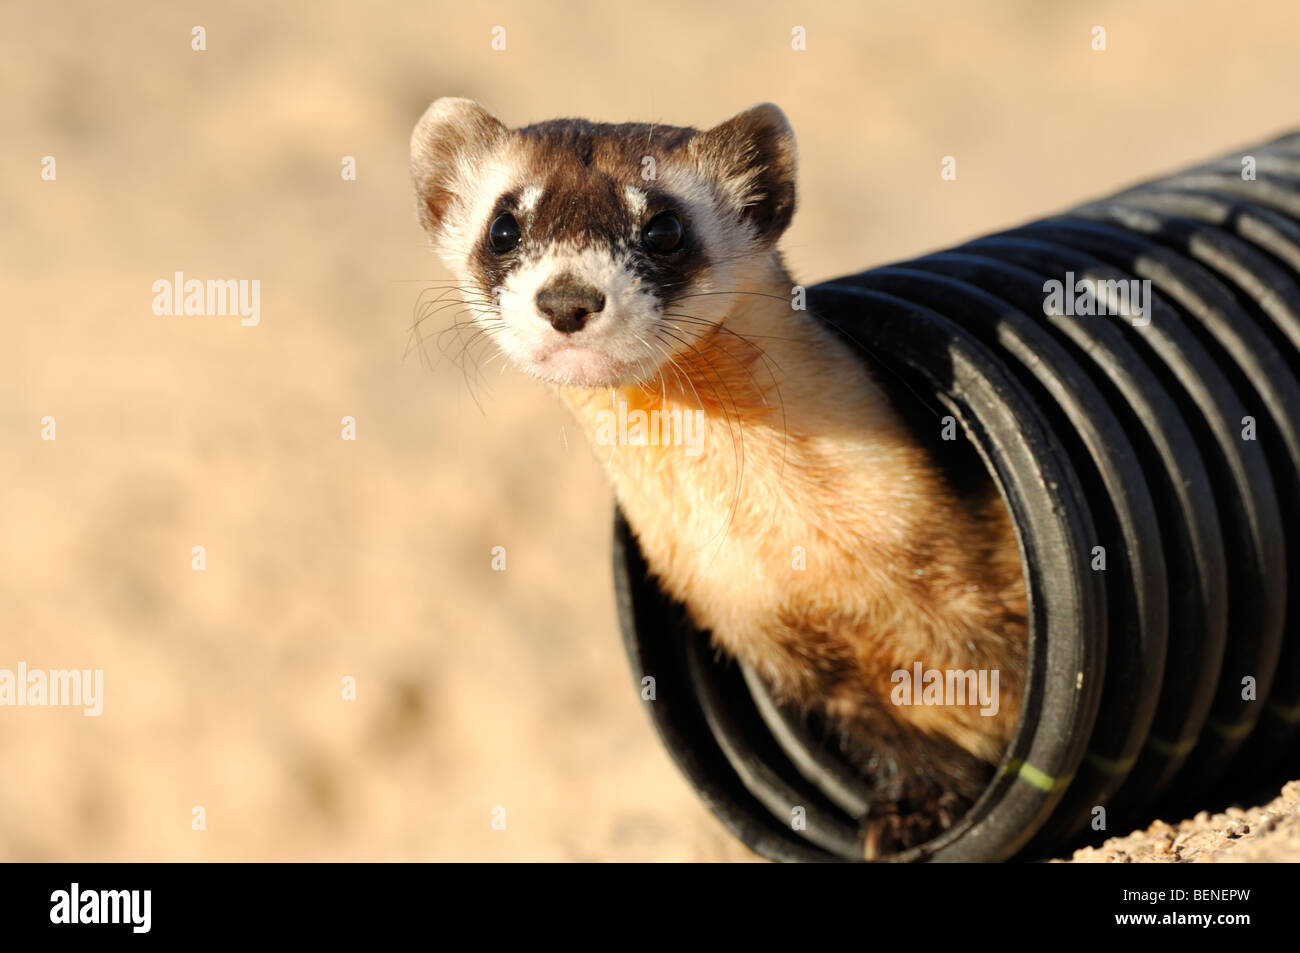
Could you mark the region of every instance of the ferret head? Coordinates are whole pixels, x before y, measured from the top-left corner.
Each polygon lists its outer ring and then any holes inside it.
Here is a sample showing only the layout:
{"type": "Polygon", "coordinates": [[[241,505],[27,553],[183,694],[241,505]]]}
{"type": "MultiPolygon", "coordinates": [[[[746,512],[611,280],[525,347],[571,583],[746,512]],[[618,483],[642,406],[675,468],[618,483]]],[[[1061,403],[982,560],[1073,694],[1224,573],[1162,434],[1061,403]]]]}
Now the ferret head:
{"type": "Polygon", "coordinates": [[[444,97],[431,104],[412,133],[411,160],[420,221],[468,296],[467,303],[513,364],[543,379],[567,385],[603,387],[655,380],[661,367],[745,300],[738,293],[754,286],[773,265],[775,242],[790,222],[795,206],[795,149],[792,131],[779,107],[759,104],[706,131],[649,124],[601,124],[578,120],[556,120],[511,130],[471,100],[444,97]]]}

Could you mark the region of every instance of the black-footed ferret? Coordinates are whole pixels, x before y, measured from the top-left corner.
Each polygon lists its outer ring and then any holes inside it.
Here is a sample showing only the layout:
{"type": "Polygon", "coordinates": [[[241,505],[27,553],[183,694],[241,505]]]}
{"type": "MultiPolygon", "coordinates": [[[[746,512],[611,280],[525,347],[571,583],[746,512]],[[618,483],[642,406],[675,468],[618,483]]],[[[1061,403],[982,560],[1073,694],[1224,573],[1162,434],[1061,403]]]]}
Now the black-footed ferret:
{"type": "Polygon", "coordinates": [[[759,104],[710,129],[558,120],[510,130],[473,101],[444,97],[431,105],[414,130],[410,150],[419,217],[484,329],[514,365],[558,387],[593,441],[652,571],[718,645],[756,668],[782,701],[817,715],[879,794],[866,825],[869,850],[909,846],[946,825],[979,794],[1015,727],[1025,678],[1026,595],[1015,533],[993,485],[958,495],[848,345],[797,304],[798,292],[775,245],[795,211],[795,144],[790,125],[779,107],[759,104]],[[922,685],[899,692],[917,670],[997,672],[996,714],[976,700],[922,699],[922,685]]]}

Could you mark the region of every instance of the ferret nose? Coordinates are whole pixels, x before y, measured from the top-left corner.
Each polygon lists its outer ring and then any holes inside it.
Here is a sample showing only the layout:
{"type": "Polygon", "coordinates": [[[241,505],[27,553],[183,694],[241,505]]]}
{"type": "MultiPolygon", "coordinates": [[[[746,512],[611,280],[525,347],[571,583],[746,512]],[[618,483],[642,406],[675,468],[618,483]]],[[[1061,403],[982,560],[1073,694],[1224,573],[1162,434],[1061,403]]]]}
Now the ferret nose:
{"type": "Polygon", "coordinates": [[[582,329],[591,315],[602,311],[605,305],[605,295],[598,290],[574,278],[566,276],[550,282],[538,292],[535,299],[538,310],[547,317],[554,328],[562,333],[573,333],[582,329]]]}

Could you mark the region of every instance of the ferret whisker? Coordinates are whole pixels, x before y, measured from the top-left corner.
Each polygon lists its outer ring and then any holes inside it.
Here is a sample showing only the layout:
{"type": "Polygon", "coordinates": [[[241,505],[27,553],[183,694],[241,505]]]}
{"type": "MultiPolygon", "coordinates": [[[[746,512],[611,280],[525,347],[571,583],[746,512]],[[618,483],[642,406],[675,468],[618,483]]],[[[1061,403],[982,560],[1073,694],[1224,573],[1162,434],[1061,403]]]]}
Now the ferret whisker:
{"type": "Polygon", "coordinates": [[[444,301],[445,291],[429,301],[422,301],[425,292],[422,291],[413,310],[413,322],[410,329],[412,335],[422,336],[421,330],[423,323],[431,317],[445,310],[455,307],[470,308],[474,307],[474,303],[460,299],[449,301],[444,301]]]}
{"type": "MultiPolygon", "coordinates": [[[[749,336],[740,334],[720,323],[676,312],[667,312],[665,317],[673,317],[705,325],[714,333],[722,331],[741,342],[745,347],[753,349],[763,363],[776,394],[776,401],[780,411],[781,421],[782,456],[777,479],[783,482],[789,449],[789,435],[786,408],[777,371],[781,370],[779,363],[770,357],[765,349],[751,340],[749,336]]],[[[751,383],[758,392],[765,406],[771,407],[766,390],[759,385],[753,373],[744,362],[738,362],[745,367],[751,383]]],[[[724,353],[734,357],[727,348],[723,347],[724,353]]],[[[677,330],[687,333],[685,329],[673,325],[677,330]]],[[[699,336],[709,332],[699,331],[699,336]]]]}
{"type": "Polygon", "coordinates": [[[475,342],[487,336],[489,332],[486,327],[478,327],[463,344],[459,353],[459,358],[455,363],[460,367],[467,389],[480,413],[486,416],[486,412],[474,386],[476,382],[486,390],[487,384],[483,376],[481,368],[473,353],[470,349],[475,342]],[[473,378],[469,372],[467,362],[473,365],[473,378]]]}
{"type": "Polygon", "coordinates": [[[656,375],[660,384],[661,400],[666,404],[668,400],[668,383],[663,371],[665,364],[672,372],[676,381],[680,384],[684,380],[689,381],[689,378],[684,378],[682,370],[676,360],[672,350],[657,334],[654,344],[651,348],[651,352],[658,358],[659,369],[656,375]]]}
{"type": "Polygon", "coordinates": [[[475,305],[461,301],[443,303],[431,308],[425,313],[421,314],[416,324],[421,325],[430,318],[453,308],[460,308],[461,311],[470,311],[475,305]]]}
{"type": "Polygon", "coordinates": [[[438,292],[438,297],[433,300],[439,300],[452,293],[457,293],[465,296],[482,299],[487,297],[480,290],[470,287],[456,285],[423,287],[417,296],[416,301],[417,308],[429,292],[438,292]]]}
{"type": "Polygon", "coordinates": [[[390,283],[421,283],[432,286],[443,285],[455,285],[459,286],[459,282],[454,279],[411,278],[407,279],[395,279],[389,279],[390,283]]]}
{"type": "MultiPolygon", "coordinates": [[[[428,337],[423,332],[422,328],[425,316],[419,316],[409,329],[408,336],[408,343],[404,355],[408,355],[413,347],[418,347],[423,361],[430,371],[436,370],[436,364],[432,362],[425,347],[428,337]]],[[[441,339],[439,336],[439,345],[441,339]]],[[[453,315],[453,319],[457,316],[453,315]]]]}
{"type": "MultiPolygon", "coordinates": [[[[696,333],[696,339],[702,339],[706,333],[725,333],[756,353],[757,357],[761,360],[776,383],[776,370],[781,370],[780,364],[770,357],[765,348],[754,342],[755,335],[742,335],[722,323],[679,312],[664,312],[664,316],[684,320],[704,328],[696,333]]],[[[734,356],[724,348],[724,352],[730,356],[734,356]]],[[[684,327],[678,329],[685,331],[684,327]]]]}
{"type": "Polygon", "coordinates": [[[445,293],[437,297],[421,303],[417,301],[413,326],[418,326],[431,317],[445,310],[459,306],[466,308],[478,308],[483,307],[483,302],[472,300],[468,300],[462,297],[447,299],[445,293]]]}
{"type": "MultiPolygon", "coordinates": [[[[669,355],[675,371],[682,371],[680,366],[673,355],[673,347],[663,340],[662,329],[656,329],[655,334],[656,339],[669,355]]],[[[692,378],[686,373],[680,380],[684,381],[690,388],[693,393],[695,404],[702,408],[707,405],[699,393],[692,378]]],[[[660,380],[661,385],[666,389],[666,384],[661,375],[660,380]]],[[[715,401],[720,403],[720,399],[715,391],[715,401]]],[[[680,391],[686,393],[685,386],[680,391]]]]}
{"type": "MultiPolygon", "coordinates": [[[[732,363],[744,372],[752,389],[764,406],[768,405],[766,391],[759,383],[747,361],[738,356],[722,342],[710,340],[709,344],[730,359],[732,363]]],[[[694,344],[698,344],[703,341],[707,332],[695,331],[681,326],[671,321],[664,321],[666,325],[694,344]]]]}
{"type": "MultiPolygon", "coordinates": [[[[467,363],[474,363],[474,354],[469,350],[471,346],[486,329],[476,327],[477,322],[454,320],[450,326],[441,330],[436,339],[439,352],[439,364],[444,358],[460,370],[466,383],[467,389],[477,405],[483,410],[473,386],[474,382],[469,373],[467,363]],[[461,343],[461,349],[455,354],[450,353],[443,342],[447,333],[455,333],[457,341],[461,343]],[[464,331],[471,328],[475,329],[468,339],[461,337],[464,331]]],[[[423,352],[423,343],[426,339],[421,334],[419,338],[423,352]]],[[[436,372],[438,364],[434,364],[430,369],[436,372]]]]}
{"type": "MultiPolygon", "coordinates": [[[[678,312],[663,312],[678,317],[684,317],[696,323],[720,329],[725,328],[731,333],[735,333],[722,322],[715,321],[695,315],[688,315],[678,312]]],[[[746,340],[757,340],[781,342],[797,342],[798,339],[782,335],[767,335],[752,333],[748,333],[742,337],[746,340]]]]}
{"type": "MultiPolygon", "coordinates": [[[[777,372],[781,370],[779,363],[769,356],[767,350],[752,340],[753,336],[740,334],[720,323],[677,312],[665,312],[665,316],[687,321],[702,326],[706,329],[695,332],[693,339],[699,340],[709,333],[724,333],[735,339],[748,349],[752,350],[763,364],[771,380],[781,406],[784,420],[784,402],[781,397],[779,379],[777,372]]],[[[715,342],[722,351],[747,370],[751,382],[765,404],[769,406],[766,390],[760,386],[745,362],[738,358],[720,342],[715,342]]],[[[675,324],[671,325],[683,333],[692,333],[687,329],[675,324]]]]}
{"type": "Polygon", "coordinates": [[[739,290],[731,290],[729,291],[713,291],[695,292],[674,296],[675,300],[683,300],[691,298],[727,295],[746,295],[784,301],[790,301],[788,296],[779,295],[763,292],[739,290]]]}
{"type": "Polygon", "coordinates": [[[450,325],[441,329],[436,336],[435,342],[440,353],[439,361],[447,359],[460,370],[465,381],[467,389],[481,412],[485,412],[474,386],[476,381],[486,387],[477,357],[472,348],[475,343],[486,336],[494,324],[505,324],[499,319],[485,319],[484,315],[491,313],[475,304],[462,301],[437,304],[441,297],[427,303],[412,330],[412,338],[417,342],[426,365],[436,372],[437,364],[429,360],[424,344],[427,339],[420,331],[424,321],[432,316],[458,304],[462,305],[461,310],[456,312],[450,325]],[[454,334],[461,345],[457,354],[451,354],[444,342],[448,333],[454,334]],[[459,320],[459,316],[468,312],[475,316],[469,320],[459,320]],[[467,339],[463,337],[463,331],[473,328],[473,332],[467,339]]]}

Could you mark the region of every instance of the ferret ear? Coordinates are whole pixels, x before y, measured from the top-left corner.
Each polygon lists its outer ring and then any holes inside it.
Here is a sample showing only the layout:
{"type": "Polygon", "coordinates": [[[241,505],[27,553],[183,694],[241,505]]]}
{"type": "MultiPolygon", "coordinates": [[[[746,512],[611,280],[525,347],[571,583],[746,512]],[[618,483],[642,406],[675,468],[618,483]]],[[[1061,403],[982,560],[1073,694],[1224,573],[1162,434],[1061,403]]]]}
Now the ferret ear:
{"type": "Polygon", "coordinates": [[[465,98],[445,97],[434,101],[419,120],[411,136],[411,170],[417,196],[417,211],[421,225],[436,238],[446,225],[447,215],[457,203],[471,191],[478,164],[491,153],[506,135],[506,127],[476,102],[465,98]]]}
{"type": "Polygon", "coordinates": [[[689,144],[703,173],[717,185],[723,197],[765,242],[774,242],[789,225],[796,206],[796,150],[794,133],[783,111],[773,103],[759,103],[745,110],[694,138],[689,144]]]}

